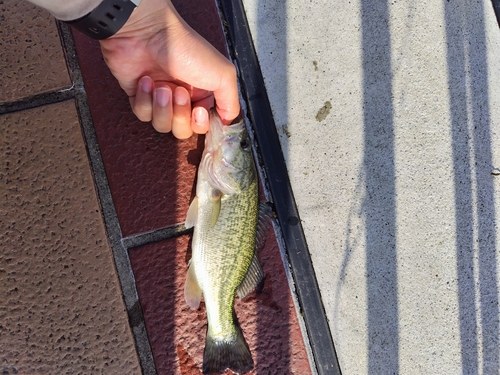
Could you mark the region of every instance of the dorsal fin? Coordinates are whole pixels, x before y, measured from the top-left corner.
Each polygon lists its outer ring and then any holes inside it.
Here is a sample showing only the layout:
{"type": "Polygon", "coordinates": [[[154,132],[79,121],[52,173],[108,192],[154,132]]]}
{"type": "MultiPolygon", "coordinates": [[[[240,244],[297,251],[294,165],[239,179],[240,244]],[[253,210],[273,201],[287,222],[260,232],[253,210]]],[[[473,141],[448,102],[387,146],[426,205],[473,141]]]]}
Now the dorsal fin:
{"type": "Polygon", "coordinates": [[[259,217],[257,225],[256,236],[256,251],[260,250],[264,246],[267,235],[269,229],[272,224],[272,220],[274,217],[274,213],[271,207],[265,202],[261,202],[259,206],[259,217]]]}

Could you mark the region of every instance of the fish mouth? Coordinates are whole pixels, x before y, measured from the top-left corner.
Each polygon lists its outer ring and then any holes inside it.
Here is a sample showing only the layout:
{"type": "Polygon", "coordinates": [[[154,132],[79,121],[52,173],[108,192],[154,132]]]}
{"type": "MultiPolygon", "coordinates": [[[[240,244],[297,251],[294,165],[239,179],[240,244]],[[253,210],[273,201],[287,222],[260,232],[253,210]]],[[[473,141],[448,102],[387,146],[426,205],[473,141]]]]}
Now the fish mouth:
{"type": "Polygon", "coordinates": [[[237,123],[229,125],[223,125],[222,121],[215,108],[211,108],[210,113],[210,124],[208,132],[205,139],[205,150],[213,154],[219,152],[223,145],[227,145],[229,148],[233,147],[234,143],[239,142],[239,137],[242,131],[246,130],[246,128],[243,119],[237,123]]]}
{"type": "Polygon", "coordinates": [[[238,141],[238,137],[241,132],[245,129],[244,121],[242,120],[237,123],[229,125],[223,125],[220,117],[215,108],[211,108],[210,113],[210,125],[206,140],[206,145],[205,145],[208,150],[216,150],[223,141],[228,144],[232,144],[233,142],[238,141]]]}

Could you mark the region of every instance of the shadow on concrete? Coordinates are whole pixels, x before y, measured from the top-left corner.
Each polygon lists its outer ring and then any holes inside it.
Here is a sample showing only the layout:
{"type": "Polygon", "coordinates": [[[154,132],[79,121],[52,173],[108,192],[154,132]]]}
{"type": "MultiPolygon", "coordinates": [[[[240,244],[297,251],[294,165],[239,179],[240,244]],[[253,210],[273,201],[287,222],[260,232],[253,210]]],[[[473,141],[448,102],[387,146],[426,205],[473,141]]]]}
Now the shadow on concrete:
{"type": "Polygon", "coordinates": [[[482,1],[472,4],[444,2],[446,28],[448,74],[455,192],[456,244],[461,353],[462,374],[488,374],[499,373],[499,311],[495,222],[494,192],[492,170],[492,156],[491,145],[486,42],[484,12],[484,5],[482,1]]]}
{"type": "Polygon", "coordinates": [[[361,0],[363,91],[364,146],[363,166],[366,186],[365,199],[363,203],[363,213],[366,224],[366,272],[368,335],[368,374],[399,374],[399,350],[397,280],[395,210],[394,122],[393,117],[391,61],[391,45],[389,25],[389,4],[385,1],[361,0]]]}

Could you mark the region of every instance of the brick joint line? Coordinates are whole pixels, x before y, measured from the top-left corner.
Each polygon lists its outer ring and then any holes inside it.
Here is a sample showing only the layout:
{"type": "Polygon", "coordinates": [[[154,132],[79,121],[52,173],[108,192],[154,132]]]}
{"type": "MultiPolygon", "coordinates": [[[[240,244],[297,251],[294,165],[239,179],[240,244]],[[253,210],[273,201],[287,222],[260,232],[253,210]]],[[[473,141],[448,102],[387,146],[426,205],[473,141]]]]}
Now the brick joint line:
{"type": "Polygon", "coordinates": [[[184,224],[178,224],[162,228],[148,232],[138,234],[122,238],[122,242],[123,246],[127,249],[133,248],[174,238],[182,235],[187,234],[192,232],[192,228],[186,229],[184,224]]]}
{"type": "Polygon", "coordinates": [[[0,115],[9,113],[16,112],[61,102],[75,98],[76,91],[74,86],[70,87],[72,88],[55,90],[33,95],[16,100],[4,102],[0,103],[0,115]]]}

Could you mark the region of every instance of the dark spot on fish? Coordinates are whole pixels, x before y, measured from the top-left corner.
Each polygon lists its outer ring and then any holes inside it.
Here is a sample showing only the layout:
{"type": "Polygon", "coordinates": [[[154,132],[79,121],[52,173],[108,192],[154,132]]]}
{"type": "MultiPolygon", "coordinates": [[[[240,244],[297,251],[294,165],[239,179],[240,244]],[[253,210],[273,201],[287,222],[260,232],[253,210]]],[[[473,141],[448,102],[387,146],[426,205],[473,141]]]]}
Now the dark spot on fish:
{"type": "Polygon", "coordinates": [[[319,122],[323,121],[329,114],[332,107],[330,101],[326,101],[324,105],[318,112],[316,116],[316,120],[319,122]]]}
{"type": "Polygon", "coordinates": [[[315,59],[313,62],[315,72],[316,71],[318,71],[318,63],[315,59]]]}

